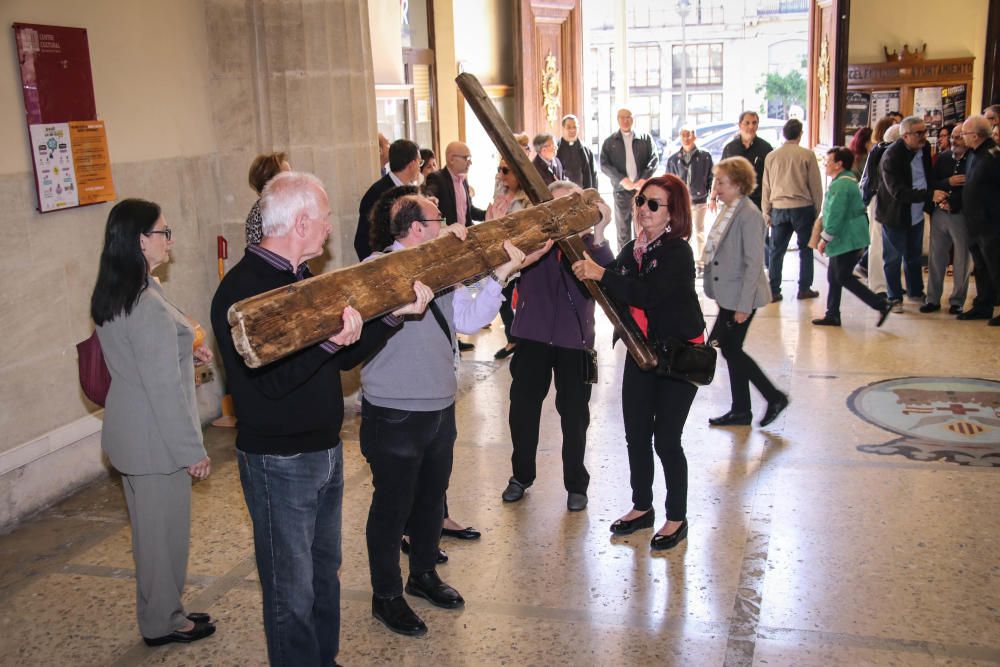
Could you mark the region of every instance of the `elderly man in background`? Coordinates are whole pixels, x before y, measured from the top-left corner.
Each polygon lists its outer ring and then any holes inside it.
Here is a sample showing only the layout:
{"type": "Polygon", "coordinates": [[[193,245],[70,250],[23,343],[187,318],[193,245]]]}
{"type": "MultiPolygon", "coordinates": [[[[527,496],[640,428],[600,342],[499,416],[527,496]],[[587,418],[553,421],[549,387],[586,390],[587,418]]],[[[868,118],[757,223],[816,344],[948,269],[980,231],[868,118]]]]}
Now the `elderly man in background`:
{"type": "Polygon", "coordinates": [[[918,308],[921,313],[928,313],[940,310],[944,279],[949,263],[949,253],[954,250],[953,288],[949,301],[949,312],[956,315],[961,313],[966,299],[971,267],[967,228],[963,208],[963,194],[967,162],[967,150],[962,133],[963,123],[959,122],[953,127],[950,139],[950,148],[938,154],[933,165],[933,200],[936,205],[931,217],[929,252],[929,271],[926,302],[918,308]]]}
{"type": "Polygon", "coordinates": [[[802,137],[803,127],[799,119],[791,119],[783,126],[784,145],[765,156],[761,192],[762,212],[771,230],[769,273],[772,302],[780,301],[782,297],[781,286],[783,261],[793,232],[797,237],[800,264],[797,296],[799,300],[819,297],[819,293],[812,289],[814,270],[813,250],[808,244],[818,211],[822,210],[823,184],[815,154],[799,145],[802,137]]]}
{"type": "Polygon", "coordinates": [[[659,155],[650,135],[633,130],[634,119],[631,111],[624,108],[617,111],[617,121],[620,129],[604,140],[599,158],[602,171],[611,181],[613,188],[618,247],[620,249],[633,238],[632,209],[633,198],[648,178],[652,177],[659,163],[659,155]]]}
{"type": "Polygon", "coordinates": [[[240,479],[253,527],[255,556],[263,598],[263,623],[271,665],[333,665],[339,649],[340,607],[341,524],[344,471],[340,434],[344,410],[340,372],[360,364],[402,325],[401,316],[422,313],[434,294],[427,286],[414,282],[417,301],[365,326],[359,313],[349,305],[343,312],[344,329],[323,342],[256,369],[248,368],[234,346],[227,317],[230,306],[239,301],[311,277],[307,261],[322,254],[331,229],[329,201],[320,181],[309,173],[283,172],[266,184],[260,202],[263,238],[259,245],[249,245],[243,258],[225,275],[212,301],[211,320],[239,423],[236,445],[240,479]]]}
{"type": "Polygon", "coordinates": [[[592,151],[578,138],[579,130],[577,117],[572,114],[568,114],[562,118],[561,131],[561,138],[558,144],[556,156],[562,164],[566,179],[585,189],[598,187],[594,157],[592,151]]]}
{"type": "Polygon", "coordinates": [[[922,247],[924,228],[924,214],[932,211],[932,189],[929,184],[932,174],[931,150],[928,144],[926,124],[920,116],[908,116],[900,125],[901,137],[887,149],[880,162],[880,180],[877,193],[877,217],[883,226],[883,259],[889,299],[894,313],[903,313],[903,292],[900,274],[901,263],[905,271],[907,296],[912,300],[922,301],[925,297],[922,274],[922,247]]]}
{"type": "Polygon", "coordinates": [[[984,298],[978,298],[969,312],[974,315],[966,318],[959,314],[959,319],[989,319],[989,326],[1000,326],[1000,316],[993,316],[993,309],[1000,294],[1000,195],[1000,148],[992,138],[990,122],[983,116],[972,116],[965,121],[962,134],[970,152],[965,188],[963,194],[963,203],[975,264],[977,290],[984,298]]]}
{"type": "Polygon", "coordinates": [[[701,259],[705,243],[705,235],[704,220],[708,206],[707,201],[713,185],[713,161],[710,153],[696,147],[697,134],[693,126],[683,125],[680,131],[681,148],[667,160],[666,172],[678,176],[686,185],[690,193],[692,208],[692,230],[691,241],[699,275],[703,270],[701,259]]]}
{"type": "Polygon", "coordinates": [[[467,177],[472,159],[470,149],[465,143],[456,141],[447,145],[445,152],[445,167],[426,176],[425,193],[428,197],[436,197],[442,216],[450,223],[456,222],[470,227],[474,222],[485,220],[485,210],[475,207],[471,198],[467,177]]]}
{"type": "Polygon", "coordinates": [[[555,138],[551,133],[543,132],[535,136],[532,142],[536,152],[536,157],[531,161],[547,186],[557,180],[564,180],[564,173],[563,166],[556,154],[555,138]]]}

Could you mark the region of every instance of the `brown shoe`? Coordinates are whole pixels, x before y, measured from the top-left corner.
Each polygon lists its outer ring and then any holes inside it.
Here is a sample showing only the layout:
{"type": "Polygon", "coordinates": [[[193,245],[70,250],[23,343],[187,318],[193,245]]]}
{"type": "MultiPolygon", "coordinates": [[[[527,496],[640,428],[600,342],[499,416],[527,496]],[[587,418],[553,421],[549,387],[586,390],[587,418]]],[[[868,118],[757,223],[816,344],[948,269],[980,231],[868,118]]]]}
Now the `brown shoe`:
{"type": "Polygon", "coordinates": [[[806,289],[804,290],[799,290],[797,297],[798,300],[802,300],[815,298],[819,297],[819,292],[811,289],[806,289]]]}

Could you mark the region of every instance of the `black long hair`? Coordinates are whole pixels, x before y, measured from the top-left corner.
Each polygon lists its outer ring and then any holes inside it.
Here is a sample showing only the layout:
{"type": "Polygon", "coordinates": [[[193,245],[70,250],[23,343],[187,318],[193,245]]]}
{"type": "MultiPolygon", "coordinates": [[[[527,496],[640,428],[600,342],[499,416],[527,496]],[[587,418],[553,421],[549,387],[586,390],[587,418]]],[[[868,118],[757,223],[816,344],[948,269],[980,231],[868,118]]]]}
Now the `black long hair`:
{"type": "Polygon", "coordinates": [[[148,265],[141,249],[139,235],[150,232],[161,215],[159,204],[140,199],[125,199],[116,204],[109,213],[97,279],[91,300],[91,317],[98,326],[123,314],[128,316],[141,294],[148,284],[148,265]]]}
{"type": "Polygon", "coordinates": [[[374,252],[380,252],[392,244],[395,240],[390,230],[390,211],[396,200],[403,196],[417,194],[420,190],[414,186],[404,185],[395,187],[382,194],[369,214],[370,225],[369,238],[370,249],[374,252]]]}

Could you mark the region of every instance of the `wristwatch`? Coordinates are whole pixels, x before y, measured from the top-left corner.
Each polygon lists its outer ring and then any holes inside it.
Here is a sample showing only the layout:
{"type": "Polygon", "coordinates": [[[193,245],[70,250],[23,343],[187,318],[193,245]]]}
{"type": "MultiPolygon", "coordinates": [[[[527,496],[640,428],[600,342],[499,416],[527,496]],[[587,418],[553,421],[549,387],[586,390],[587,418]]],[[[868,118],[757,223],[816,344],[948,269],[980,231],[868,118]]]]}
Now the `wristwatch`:
{"type": "Polygon", "coordinates": [[[510,281],[509,275],[506,279],[501,279],[497,274],[495,270],[490,272],[490,277],[496,281],[500,286],[502,290],[507,286],[510,281]]]}

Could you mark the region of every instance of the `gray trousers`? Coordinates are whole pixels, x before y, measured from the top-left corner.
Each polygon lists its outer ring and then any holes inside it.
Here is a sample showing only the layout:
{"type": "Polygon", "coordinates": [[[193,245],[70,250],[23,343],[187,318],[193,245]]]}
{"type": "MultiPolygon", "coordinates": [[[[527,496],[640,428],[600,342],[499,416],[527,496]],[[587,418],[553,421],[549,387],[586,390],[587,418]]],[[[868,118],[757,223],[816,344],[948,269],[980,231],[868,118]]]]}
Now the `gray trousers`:
{"type": "Polygon", "coordinates": [[[929,256],[929,274],[926,293],[926,302],[932,304],[940,304],[942,296],[943,284],[949,262],[949,252],[954,246],[953,273],[953,287],[948,305],[963,307],[966,300],[972,266],[966,224],[963,213],[953,214],[936,208],[931,216],[929,256]]]}
{"type": "Polygon", "coordinates": [[[186,577],[190,534],[191,478],[185,468],[171,474],[123,475],[123,487],[130,517],[136,578],[138,624],[142,636],[149,638],[162,637],[188,624],[181,600],[186,577]]]}
{"type": "Polygon", "coordinates": [[[634,238],[633,221],[632,217],[633,211],[633,202],[636,191],[614,191],[615,213],[615,217],[617,232],[618,252],[630,241],[634,238]]]}

